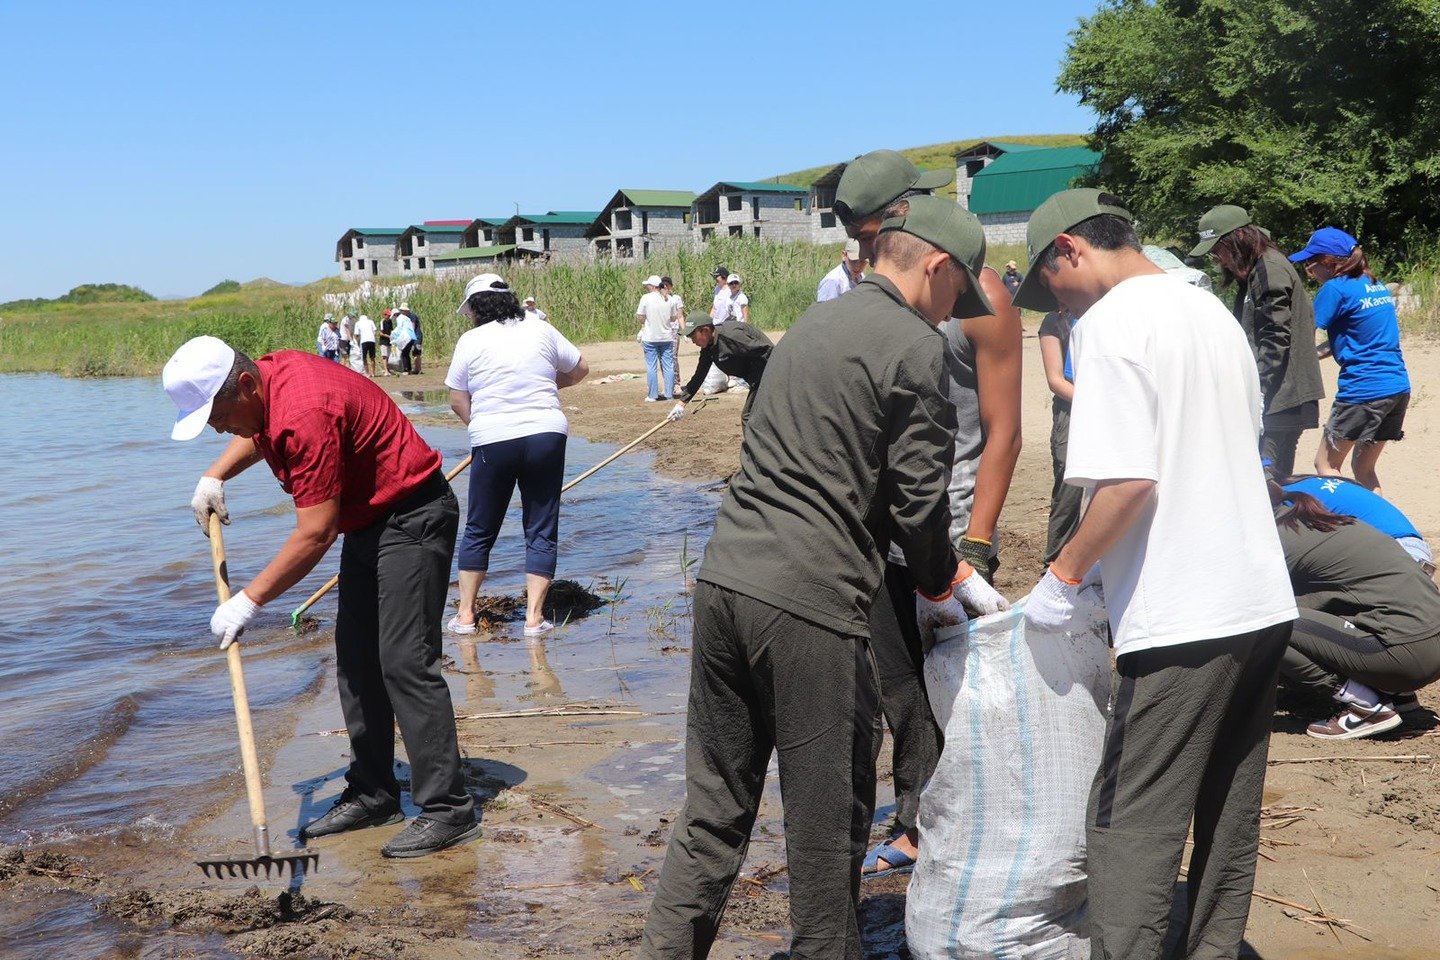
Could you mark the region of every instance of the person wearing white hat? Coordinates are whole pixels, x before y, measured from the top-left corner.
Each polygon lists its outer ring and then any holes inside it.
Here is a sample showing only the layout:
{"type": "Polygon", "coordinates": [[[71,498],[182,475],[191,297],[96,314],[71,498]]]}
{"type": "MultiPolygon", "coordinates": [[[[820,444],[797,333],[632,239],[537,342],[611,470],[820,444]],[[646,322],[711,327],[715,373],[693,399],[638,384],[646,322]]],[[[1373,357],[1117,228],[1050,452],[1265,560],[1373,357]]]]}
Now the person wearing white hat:
{"type": "Polygon", "coordinates": [[[407,302],[402,302],[398,308],[409,320],[413,333],[412,348],[410,352],[410,372],[416,375],[422,374],[423,330],[421,320],[418,315],[407,302]]]}
{"type": "Polygon", "coordinates": [[[548,321],[548,315],[536,306],[536,298],[532,295],[526,297],[522,302],[526,320],[535,319],[544,321],[548,321]]]}
{"type": "Polygon", "coordinates": [[[452,411],[467,425],[473,455],[466,520],[459,550],[459,610],[446,626],[453,633],[465,635],[476,633],[475,602],[488,570],[490,555],[517,485],[522,499],[527,603],[525,635],[537,637],[554,629],[554,623],[544,617],[544,603],[557,569],[560,500],[568,427],[557,390],[582,382],[589,368],[577,347],[546,321],[528,316],[506,282],[497,274],[483,274],[469,281],[458,313],[474,325],[457,340],[446,379],[452,411]]]}
{"type": "Polygon", "coordinates": [[[368,378],[304,352],[284,350],[253,360],[217,338],[205,336],[185,342],[164,366],[162,385],[179,411],[171,437],[188,441],[208,426],[234,438],[199,480],[191,504],[197,524],[208,534],[210,514],[229,523],[223,483],[263,460],[295,502],[296,526],[275,557],[211,616],[211,630],[224,649],[236,640],[262,609],[308,575],[342,534],[340,591],[335,629],[336,673],[352,752],[346,787],[330,811],[301,829],[308,838],[402,822],[400,787],[395,774],[394,728],[398,724],[411,767],[410,794],[422,813],[381,848],[385,857],[418,857],[479,837],[475,806],[462,777],[451,697],[440,667],[443,614],[458,523],[458,502],[441,469],[441,455],[423,440],[387,393],[368,378]]]}
{"type": "Polygon", "coordinates": [[[750,316],[749,297],[740,289],[743,281],[739,274],[731,273],[727,281],[731,295],[731,306],[729,319],[741,321],[750,322],[750,316]]]}
{"type": "Polygon", "coordinates": [[[647,381],[647,403],[670,399],[669,391],[674,380],[674,343],[671,323],[674,309],[673,305],[660,291],[662,277],[652,274],[643,281],[646,291],[637,305],[636,316],[640,323],[637,339],[643,346],[647,381]]]}
{"type": "Polygon", "coordinates": [[[864,279],[864,272],[867,262],[861,254],[859,240],[848,240],[842,252],[840,263],[823,277],[817,289],[816,302],[823,302],[837,298],[848,292],[864,279]]]}
{"type": "Polygon", "coordinates": [[[338,362],[339,335],[336,322],[331,314],[326,314],[317,334],[317,353],[325,359],[338,362]]]}

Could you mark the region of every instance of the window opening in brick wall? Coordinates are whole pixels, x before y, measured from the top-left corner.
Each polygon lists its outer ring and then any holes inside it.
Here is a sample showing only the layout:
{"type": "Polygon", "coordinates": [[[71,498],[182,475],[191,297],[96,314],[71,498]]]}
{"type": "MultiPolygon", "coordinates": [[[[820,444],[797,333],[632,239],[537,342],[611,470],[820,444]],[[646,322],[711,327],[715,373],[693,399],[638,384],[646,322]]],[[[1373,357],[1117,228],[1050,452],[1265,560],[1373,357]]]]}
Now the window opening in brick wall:
{"type": "Polygon", "coordinates": [[[743,205],[743,197],[739,194],[732,194],[727,197],[727,209],[732,212],[741,210],[743,205]]]}

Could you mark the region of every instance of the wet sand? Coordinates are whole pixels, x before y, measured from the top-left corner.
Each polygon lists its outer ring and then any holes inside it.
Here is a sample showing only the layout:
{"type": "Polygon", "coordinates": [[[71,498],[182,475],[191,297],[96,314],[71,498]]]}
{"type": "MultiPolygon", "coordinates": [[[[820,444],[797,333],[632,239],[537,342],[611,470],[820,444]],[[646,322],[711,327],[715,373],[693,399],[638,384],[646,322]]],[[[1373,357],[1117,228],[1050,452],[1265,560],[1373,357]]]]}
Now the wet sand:
{"type": "MultiPolygon", "coordinates": [[[[0,862],[0,895],[16,904],[68,890],[99,905],[97,924],[119,924],[146,951],[172,956],[575,957],[628,956],[636,943],[683,789],[683,711],[689,640],[685,618],[631,609],[611,633],[592,618],[584,650],[561,634],[539,649],[506,635],[472,644],[447,641],[457,713],[483,717],[459,722],[471,789],[484,800],[484,839],[421,861],[384,862],[377,851],[396,826],[316,842],[322,869],[297,890],[305,899],[279,903],[284,883],[203,880],[188,856],[247,852],[249,831],[238,776],[214,815],[163,844],[129,848],[121,836],[77,861],[0,862]],[[626,696],[626,678],[638,671],[667,696],[638,704],[626,696]],[[630,638],[609,667],[593,646],[611,636],[630,638]],[[571,705],[575,716],[483,716],[571,705]]],[[[1257,892],[1290,903],[1255,902],[1246,939],[1263,958],[1440,957],[1434,934],[1440,913],[1440,727],[1434,715],[1377,739],[1323,744],[1302,735],[1317,708],[1298,703],[1278,713],[1271,753],[1270,771],[1257,892]],[[1353,921],[1348,930],[1310,922],[1297,906],[1353,921]]],[[[280,835],[322,811],[338,790],[347,752],[344,737],[320,735],[340,725],[331,669],[316,690],[262,745],[273,831],[280,835]]],[[[1003,592],[1018,598],[1038,577],[1050,483],[1048,400],[1033,338],[1026,340],[1025,447],[1004,516],[1003,592]]],[[[780,809],[772,781],[715,957],[768,957],[789,942],[780,809]]],[[[738,465],[740,396],[723,396],[647,441],[658,470],[687,484],[721,481],[738,465]]],[[[1380,463],[1387,492],[1433,542],[1440,538],[1440,495],[1430,482],[1438,412],[1430,391],[1420,386],[1411,402],[1407,442],[1392,446],[1380,463]]],[[[626,443],[662,419],[669,404],[645,404],[644,380],[580,385],[562,394],[574,433],[598,441],[626,443]]],[[[903,950],[904,877],[867,882],[863,907],[870,957],[908,956],[903,950]]],[[[643,369],[634,343],[590,345],[591,379],[643,369]]],[[[1421,386],[1440,382],[1440,348],[1406,343],[1412,379],[1421,386]]],[[[441,391],[443,366],[419,376],[380,381],[393,391],[441,391]]],[[[888,803],[888,742],[882,753],[881,805],[888,803]]],[[[1440,693],[1434,687],[1419,696],[1431,711],[1440,706],[1440,693]]],[[[1302,437],[1301,463],[1308,459],[1319,434],[1302,437]]],[[[695,350],[686,344],[682,366],[693,371],[695,350]]]]}

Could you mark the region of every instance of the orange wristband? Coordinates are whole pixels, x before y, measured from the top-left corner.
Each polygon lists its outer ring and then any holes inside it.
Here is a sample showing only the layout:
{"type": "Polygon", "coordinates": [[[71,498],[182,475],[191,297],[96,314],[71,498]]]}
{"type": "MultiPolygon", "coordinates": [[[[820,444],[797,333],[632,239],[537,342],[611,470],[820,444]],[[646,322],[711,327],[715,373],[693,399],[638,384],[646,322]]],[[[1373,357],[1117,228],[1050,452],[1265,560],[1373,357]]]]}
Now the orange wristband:
{"type": "Polygon", "coordinates": [[[1082,579],[1071,579],[1063,577],[1056,571],[1053,562],[1047,570],[1059,580],[1064,583],[1071,586],[1079,586],[1083,581],[1082,579]]]}

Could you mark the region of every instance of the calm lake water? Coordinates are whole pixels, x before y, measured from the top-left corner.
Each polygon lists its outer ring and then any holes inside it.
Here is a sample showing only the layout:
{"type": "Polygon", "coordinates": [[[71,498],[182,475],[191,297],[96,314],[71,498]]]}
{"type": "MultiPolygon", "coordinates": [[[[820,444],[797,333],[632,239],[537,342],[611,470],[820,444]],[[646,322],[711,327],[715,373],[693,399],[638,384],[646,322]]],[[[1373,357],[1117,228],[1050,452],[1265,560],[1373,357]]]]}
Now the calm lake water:
{"type": "MultiPolygon", "coordinates": [[[[156,379],[79,380],[24,375],[0,377],[0,440],[6,453],[0,504],[0,844],[57,844],[84,854],[172,841],[189,824],[231,802],[238,760],[227,674],[207,627],[215,602],[207,542],[194,523],[188,504],[196,479],[226,443],[211,431],[187,444],[168,439],[174,411],[156,379]]],[[[690,629],[679,608],[681,542],[698,558],[713,523],[717,493],[657,477],[645,453],[621,458],[567,495],[563,508],[560,577],[600,586],[625,578],[628,626],[608,643],[585,643],[607,633],[604,613],[561,630],[552,659],[567,698],[614,697],[639,700],[683,695],[688,657],[655,657],[656,640],[645,625],[668,619],[688,647],[690,629]],[[638,665],[623,672],[597,669],[617,657],[638,665]]],[[[246,637],[246,677],[261,739],[289,731],[300,706],[335,697],[328,673],[334,594],[316,606],[324,631],[304,638],[289,632],[289,612],[337,570],[338,545],[309,578],[263,612],[246,637]]],[[[241,586],[270,559],[293,524],[292,504],[262,463],[226,485],[232,524],[224,530],[232,582],[241,586]]],[[[117,933],[60,899],[0,904],[6,956],[93,955],[118,949],[117,933]]],[[[518,495],[495,553],[486,592],[518,594],[524,582],[518,495]]],[[[469,451],[459,424],[420,428],[451,468],[469,451]]],[[[566,475],[572,478],[614,449],[571,437],[566,475]]],[[[411,413],[445,413],[437,398],[415,395],[400,402],[411,413]]],[[[525,658],[517,643],[497,654],[499,660],[525,658]]],[[[458,705],[465,700],[462,683],[451,677],[458,705]]],[[[463,508],[467,491],[463,476],[455,483],[463,508]]]]}

